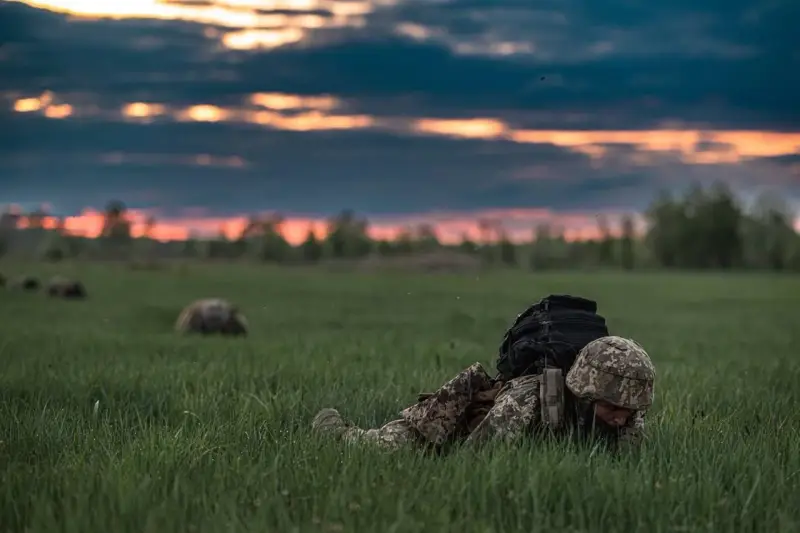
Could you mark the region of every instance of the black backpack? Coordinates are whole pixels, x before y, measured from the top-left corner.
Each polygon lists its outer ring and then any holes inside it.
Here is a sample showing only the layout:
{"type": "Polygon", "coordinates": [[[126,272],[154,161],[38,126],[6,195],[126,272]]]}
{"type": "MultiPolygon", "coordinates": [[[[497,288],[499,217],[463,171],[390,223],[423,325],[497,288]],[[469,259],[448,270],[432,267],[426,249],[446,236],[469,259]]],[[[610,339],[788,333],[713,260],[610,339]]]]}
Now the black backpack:
{"type": "Polygon", "coordinates": [[[592,341],[609,335],[604,318],[597,314],[597,303],[584,298],[566,295],[550,295],[531,306],[518,316],[503,338],[496,367],[500,378],[510,379],[524,375],[543,373],[544,368],[552,367],[559,368],[566,374],[582,348],[592,341]]]}

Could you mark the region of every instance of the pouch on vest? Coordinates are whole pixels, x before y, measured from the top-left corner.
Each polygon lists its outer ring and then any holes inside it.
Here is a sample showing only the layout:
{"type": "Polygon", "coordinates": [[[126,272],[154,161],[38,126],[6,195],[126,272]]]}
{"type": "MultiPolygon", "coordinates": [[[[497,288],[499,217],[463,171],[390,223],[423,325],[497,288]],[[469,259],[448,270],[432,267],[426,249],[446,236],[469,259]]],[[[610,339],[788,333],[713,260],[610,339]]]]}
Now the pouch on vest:
{"type": "Polygon", "coordinates": [[[565,421],[564,384],[564,376],[562,370],[555,368],[548,368],[543,371],[540,388],[541,416],[543,426],[555,431],[561,429],[565,421]]]}

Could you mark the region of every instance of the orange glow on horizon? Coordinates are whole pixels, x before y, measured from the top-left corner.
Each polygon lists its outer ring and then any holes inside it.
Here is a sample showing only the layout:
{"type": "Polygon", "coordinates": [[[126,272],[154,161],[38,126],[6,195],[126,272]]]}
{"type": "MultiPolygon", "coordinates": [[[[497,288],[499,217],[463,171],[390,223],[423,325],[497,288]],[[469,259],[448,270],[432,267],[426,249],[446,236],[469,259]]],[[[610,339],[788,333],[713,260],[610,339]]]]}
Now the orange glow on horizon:
{"type": "MultiPolygon", "coordinates": [[[[374,239],[394,240],[406,231],[413,230],[423,224],[431,225],[441,241],[446,244],[455,244],[461,242],[465,236],[478,243],[484,238],[478,220],[485,218],[501,221],[509,238],[516,242],[529,242],[532,238],[535,225],[546,222],[555,228],[561,228],[566,239],[571,241],[597,238],[599,234],[595,215],[588,213],[555,213],[547,209],[509,209],[505,210],[488,210],[472,213],[444,214],[420,214],[370,220],[368,233],[374,239]]],[[[203,238],[212,238],[222,233],[229,239],[236,239],[248,224],[249,216],[221,217],[196,215],[184,217],[160,219],[155,211],[132,209],[127,212],[133,237],[144,236],[148,218],[153,215],[156,221],[151,230],[150,237],[160,241],[181,241],[196,236],[203,238]]],[[[327,218],[289,217],[281,225],[280,231],[286,240],[293,245],[299,245],[306,239],[309,230],[313,230],[318,238],[325,238],[327,234],[327,218]]],[[[61,223],[68,234],[93,238],[98,237],[102,230],[104,217],[100,210],[87,208],[78,215],[65,217],[61,223]]],[[[44,228],[52,229],[56,227],[57,221],[54,217],[46,216],[43,221],[44,228]]],[[[23,229],[26,225],[24,217],[18,226],[23,229]]],[[[620,215],[610,214],[609,219],[613,221],[620,215]]]]}

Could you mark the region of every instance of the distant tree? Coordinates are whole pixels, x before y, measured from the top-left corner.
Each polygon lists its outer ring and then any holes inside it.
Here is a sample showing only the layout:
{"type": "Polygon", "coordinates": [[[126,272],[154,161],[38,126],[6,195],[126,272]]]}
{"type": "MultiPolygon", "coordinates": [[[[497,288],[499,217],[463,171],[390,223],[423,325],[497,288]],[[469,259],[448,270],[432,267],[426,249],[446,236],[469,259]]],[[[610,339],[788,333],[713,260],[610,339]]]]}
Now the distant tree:
{"type": "Polygon", "coordinates": [[[635,239],[635,228],[633,218],[627,215],[622,218],[621,225],[620,250],[620,258],[621,266],[627,270],[631,270],[634,268],[635,260],[634,243],[635,239]]]}
{"type": "Polygon", "coordinates": [[[307,262],[317,262],[323,257],[323,248],[322,244],[318,238],[313,227],[309,227],[305,241],[301,244],[303,259],[307,262]]]}
{"type": "Polygon", "coordinates": [[[793,227],[794,215],[784,199],[776,194],[767,192],[761,194],[756,200],[755,204],[751,210],[750,218],[749,245],[752,261],[756,266],[768,268],[774,270],[784,270],[792,260],[793,248],[797,239],[797,235],[793,227]]]}
{"type": "Polygon", "coordinates": [[[274,262],[283,262],[289,258],[291,247],[282,234],[282,228],[285,218],[279,214],[272,214],[262,220],[261,246],[259,256],[263,261],[274,262]]]}
{"type": "Polygon", "coordinates": [[[26,214],[27,225],[29,229],[39,230],[44,228],[45,220],[47,216],[47,212],[43,206],[42,206],[26,214]]]}
{"type": "Polygon", "coordinates": [[[614,248],[615,241],[608,218],[602,214],[597,216],[598,234],[599,232],[598,254],[598,261],[601,266],[611,266],[616,263],[615,259],[614,248]]]}
{"type": "Polygon", "coordinates": [[[201,246],[197,236],[194,232],[190,232],[186,240],[184,241],[181,252],[181,256],[185,258],[195,258],[201,255],[201,246]]]}
{"type": "Polygon", "coordinates": [[[4,256],[9,250],[11,242],[11,237],[14,231],[16,231],[19,218],[19,214],[13,211],[10,206],[6,206],[0,214],[0,257],[4,256]]]}
{"type": "Polygon", "coordinates": [[[125,204],[118,200],[111,200],[106,206],[103,217],[103,224],[100,235],[101,249],[107,257],[122,258],[127,257],[132,251],[132,242],[131,225],[125,204]]]}
{"type": "Polygon", "coordinates": [[[156,220],[154,216],[150,215],[146,219],[144,223],[143,230],[143,235],[145,238],[152,239],[154,236],[154,232],[156,225],[156,220]]]}
{"type": "Polygon", "coordinates": [[[551,225],[547,222],[540,222],[534,229],[534,235],[529,262],[530,268],[534,270],[542,270],[550,268],[553,263],[553,247],[552,230],[551,225]]]}
{"type": "Polygon", "coordinates": [[[499,244],[499,249],[500,259],[503,264],[507,266],[516,266],[517,262],[516,245],[505,236],[504,235],[499,244]]]}
{"type": "Polygon", "coordinates": [[[375,244],[375,249],[378,254],[385,257],[391,256],[395,254],[395,250],[394,243],[387,239],[378,239],[375,244]]]}
{"type": "Polygon", "coordinates": [[[463,233],[459,245],[459,249],[464,252],[469,254],[473,254],[477,253],[478,249],[478,245],[471,239],[467,233],[463,233]]]}
{"type": "Polygon", "coordinates": [[[714,183],[707,197],[707,205],[703,207],[700,224],[694,223],[695,230],[699,226],[706,230],[703,236],[705,253],[709,256],[709,266],[724,269],[729,269],[736,265],[741,263],[743,255],[743,241],[742,228],[744,215],[741,208],[738,204],[733,193],[727,185],[720,183],[714,183]]]}
{"type": "Polygon", "coordinates": [[[358,218],[352,210],[346,209],[328,221],[328,228],[326,242],[334,258],[343,258],[348,257],[352,258],[365,256],[371,252],[372,242],[368,234],[368,221],[364,218],[358,218]]]}
{"type": "Polygon", "coordinates": [[[122,242],[131,240],[131,224],[128,215],[127,208],[123,202],[118,200],[112,200],[107,203],[104,212],[103,226],[101,232],[101,236],[116,242],[122,242]]]}
{"type": "Polygon", "coordinates": [[[421,224],[416,228],[415,243],[414,248],[422,252],[428,252],[436,249],[440,247],[440,242],[436,231],[433,225],[429,224],[421,224]]]}
{"type": "Polygon", "coordinates": [[[649,225],[646,239],[656,261],[662,266],[669,268],[680,266],[681,254],[680,248],[682,228],[685,222],[685,213],[682,205],[674,199],[669,191],[661,190],[646,211],[646,218],[649,225]]]}
{"type": "Polygon", "coordinates": [[[413,232],[408,227],[402,228],[396,237],[393,248],[396,254],[401,255],[406,255],[411,254],[414,250],[413,232]]]}

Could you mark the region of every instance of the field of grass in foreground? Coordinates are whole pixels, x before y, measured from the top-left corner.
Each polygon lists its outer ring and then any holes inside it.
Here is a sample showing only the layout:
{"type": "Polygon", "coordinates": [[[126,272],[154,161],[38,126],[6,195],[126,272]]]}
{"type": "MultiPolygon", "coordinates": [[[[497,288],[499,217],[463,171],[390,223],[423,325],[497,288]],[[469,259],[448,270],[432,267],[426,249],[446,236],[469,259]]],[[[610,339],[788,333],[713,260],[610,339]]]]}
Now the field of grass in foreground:
{"type": "MultiPolygon", "coordinates": [[[[79,274],[92,296],[85,302],[48,301],[43,294],[0,293],[0,531],[137,532],[317,531],[396,532],[443,531],[603,531],[800,531],[800,373],[798,315],[800,279],[734,275],[512,274],[471,277],[361,276],[247,267],[192,267],[189,272],[134,272],[106,266],[34,266],[34,273],[79,274]],[[482,361],[491,371],[502,332],[525,305],[551,292],[567,292],[597,299],[612,333],[636,338],[647,348],[658,368],[656,406],[649,416],[650,441],[640,453],[617,460],[593,449],[534,443],[431,458],[410,451],[391,454],[324,441],[309,432],[309,422],[318,409],[332,405],[363,426],[376,426],[392,418],[421,391],[433,389],[471,362],[482,361]],[[225,296],[241,304],[253,328],[248,339],[177,338],[170,328],[181,307],[195,297],[225,296]]],[[[22,271],[12,265],[0,265],[7,276],[22,271]]]]}

